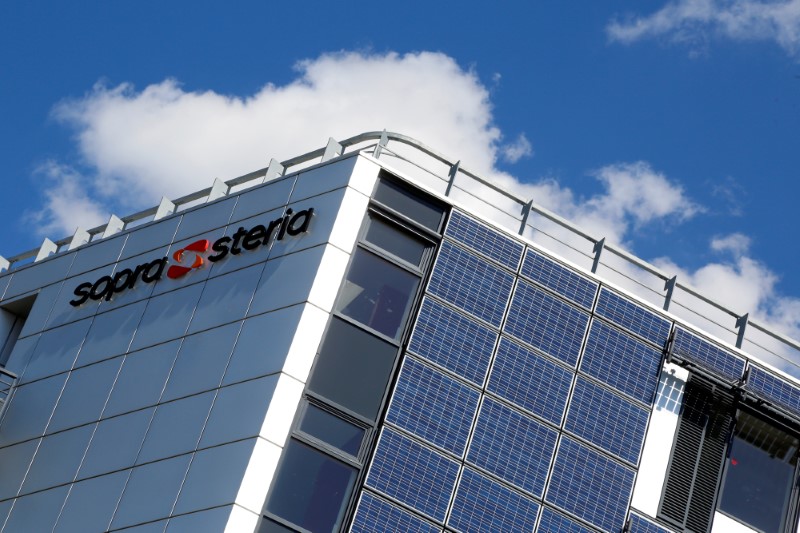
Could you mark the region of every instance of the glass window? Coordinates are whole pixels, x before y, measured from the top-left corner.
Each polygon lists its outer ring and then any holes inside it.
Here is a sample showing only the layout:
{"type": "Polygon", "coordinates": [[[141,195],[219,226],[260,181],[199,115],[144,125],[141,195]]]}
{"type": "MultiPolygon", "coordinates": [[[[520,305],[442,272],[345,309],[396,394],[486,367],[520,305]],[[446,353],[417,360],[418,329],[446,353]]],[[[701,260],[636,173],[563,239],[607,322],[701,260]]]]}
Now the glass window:
{"type": "Polygon", "coordinates": [[[344,508],[342,504],[351,492],[356,473],[355,469],[297,441],[291,440],[287,445],[282,463],[278,471],[267,507],[268,511],[312,532],[328,532],[337,529],[342,519],[344,508]]]}
{"type": "Polygon", "coordinates": [[[365,236],[365,240],[375,245],[393,255],[413,265],[420,266],[427,250],[431,244],[396,226],[387,222],[376,216],[371,216],[365,236]]]}
{"type": "Polygon", "coordinates": [[[309,404],[303,416],[299,429],[307,434],[317,438],[353,456],[357,456],[360,449],[365,430],[331,413],[312,404],[309,404]]]}
{"type": "Polygon", "coordinates": [[[362,249],[356,249],[344,286],[340,292],[336,310],[353,319],[389,337],[397,339],[402,331],[402,326],[419,282],[418,277],[379,257],[362,249]]]}
{"type": "Polygon", "coordinates": [[[371,420],[375,419],[391,373],[397,353],[397,347],[341,319],[333,318],[321,348],[316,365],[309,382],[309,389],[326,398],[371,420]]]}
{"type": "Polygon", "coordinates": [[[380,179],[377,184],[373,199],[387,206],[417,222],[423,226],[437,233],[440,229],[444,213],[444,208],[431,200],[420,197],[394,181],[385,179],[380,179]]]}
{"type": "Polygon", "coordinates": [[[789,504],[797,462],[798,439],[762,420],[744,412],[740,412],[728,459],[719,510],[765,533],[784,531],[784,522],[789,504]]]}

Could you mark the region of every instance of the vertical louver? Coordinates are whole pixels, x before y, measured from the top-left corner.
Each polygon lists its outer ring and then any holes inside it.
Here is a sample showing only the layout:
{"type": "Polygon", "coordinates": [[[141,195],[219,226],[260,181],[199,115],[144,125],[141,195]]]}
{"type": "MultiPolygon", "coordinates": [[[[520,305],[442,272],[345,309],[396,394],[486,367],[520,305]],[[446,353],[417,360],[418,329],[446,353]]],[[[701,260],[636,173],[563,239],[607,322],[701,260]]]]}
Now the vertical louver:
{"type": "Polygon", "coordinates": [[[732,402],[730,397],[695,379],[691,379],[687,385],[675,442],[666,481],[659,514],[666,520],[685,531],[693,533],[706,533],[710,529],[720,477],[724,463],[727,444],[732,422],[732,402]]]}

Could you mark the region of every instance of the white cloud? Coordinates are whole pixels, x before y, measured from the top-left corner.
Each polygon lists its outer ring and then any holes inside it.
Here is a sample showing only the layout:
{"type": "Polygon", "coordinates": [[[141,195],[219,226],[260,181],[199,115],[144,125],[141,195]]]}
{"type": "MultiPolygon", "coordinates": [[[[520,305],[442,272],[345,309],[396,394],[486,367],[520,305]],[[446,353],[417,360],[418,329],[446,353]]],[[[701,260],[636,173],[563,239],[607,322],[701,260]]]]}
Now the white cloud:
{"type": "Polygon", "coordinates": [[[726,236],[718,237],[713,238],[710,244],[712,250],[719,252],[730,252],[736,256],[742,256],[748,252],[751,242],[750,238],[740,233],[734,233],[726,236]]]}
{"type": "Polygon", "coordinates": [[[687,44],[695,49],[702,46],[711,37],[722,37],[739,41],[774,41],[790,55],[795,56],[800,52],[800,0],[767,1],[753,0],[672,0],[659,10],[647,16],[632,16],[612,21],[606,28],[609,38],[614,41],[630,43],[646,38],[661,37],[676,43],[687,44]]]}
{"type": "Polygon", "coordinates": [[[529,157],[533,155],[533,151],[531,143],[523,133],[521,133],[516,140],[508,144],[502,146],[502,155],[504,160],[513,164],[525,157],[529,157]]]}
{"type": "MultiPolygon", "coordinates": [[[[603,192],[585,198],[560,185],[555,177],[525,184],[496,168],[499,158],[514,160],[533,151],[524,133],[508,145],[502,145],[502,133],[494,123],[488,90],[471,70],[464,70],[451,58],[442,54],[425,52],[405,55],[345,53],[329,54],[297,64],[297,78],[283,86],[267,84],[255,94],[243,97],[184,90],[176,80],[168,80],[137,90],[127,83],[114,87],[98,85],[82,98],[63,102],[53,111],[57,118],[74,129],[81,162],[79,169],[49,161],[40,171],[48,177],[43,207],[32,222],[54,239],[72,233],[76,226],[91,227],[107,220],[109,209],[123,215],[155,205],[162,196],[173,198],[210,185],[214,177],[228,179],[266,166],[270,158],[285,159],[324,145],[328,137],[345,138],[364,131],[387,129],[411,135],[450,157],[464,157],[463,165],[581,225],[594,236],[625,244],[637,229],[649,224],[673,225],[702,212],[679,185],[643,161],[604,166],[591,175],[603,184],[603,192]]],[[[737,286],[737,297],[728,302],[737,309],[762,309],[773,320],[781,321],[780,309],[794,309],[798,302],[779,297],[775,290],[776,277],[763,265],[747,256],[744,238],[718,238],[716,249],[740,255],[731,263],[713,263],[694,272],[686,272],[665,259],[661,263],[720,299],[732,296],[728,287],[737,286]]]]}

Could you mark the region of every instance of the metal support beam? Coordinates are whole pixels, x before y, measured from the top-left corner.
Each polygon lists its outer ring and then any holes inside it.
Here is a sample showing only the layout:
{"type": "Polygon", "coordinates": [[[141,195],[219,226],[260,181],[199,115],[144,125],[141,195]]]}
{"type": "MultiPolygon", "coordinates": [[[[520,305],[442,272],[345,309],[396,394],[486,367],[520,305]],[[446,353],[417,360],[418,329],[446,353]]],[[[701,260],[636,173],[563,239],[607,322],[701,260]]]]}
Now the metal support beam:
{"type": "Polygon", "coordinates": [[[211,202],[226,195],[227,195],[229,188],[226,183],[219,179],[220,178],[215,178],[210,191],[207,198],[206,203],[211,202]]]}
{"type": "Polygon", "coordinates": [[[112,214],[106,226],[106,228],[101,238],[106,238],[119,232],[123,230],[125,225],[123,221],[117,216],[112,214]]]}
{"type": "Polygon", "coordinates": [[[2,272],[7,271],[10,267],[10,262],[2,256],[0,256],[0,272],[2,272]]]}
{"type": "Polygon", "coordinates": [[[91,237],[87,231],[80,227],[78,227],[75,232],[68,246],[68,250],[72,250],[80,246],[89,242],[91,237]]]}
{"type": "Polygon", "coordinates": [[[45,238],[36,255],[34,262],[37,262],[46,258],[50,255],[57,252],[58,246],[54,242],[47,238],[45,238]]]}
{"type": "Polygon", "coordinates": [[[379,159],[383,150],[388,144],[388,136],[385,128],[382,133],[379,141],[375,148],[373,155],[374,159],[379,159]]]}
{"type": "Polygon", "coordinates": [[[165,197],[162,197],[153,219],[154,221],[163,218],[168,215],[173,213],[176,209],[176,205],[165,197]]]}
{"type": "Polygon", "coordinates": [[[519,231],[519,235],[524,235],[524,231],[527,225],[527,223],[533,203],[532,199],[526,203],[522,206],[521,219],[521,223],[519,231]]]}
{"type": "Polygon", "coordinates": [[[664,288],[666,292],[663,308],[666,311],[668,311],[676,284],[677,276],[673,276],[671,279],[666,280],[664,288]]]}
{"type": "Polygon", "coordinates": [[[605,237],[596,242],[593,248],[594,257],[593,261],[592,270],[591,268],[592,273],[596,273],[597,269],[599,265],[601,255],[604,248],[605,242],[605,237]]]}
{"type": "Polygon", "coordinates": [[[451,166],[449,173],[448,180],[448,184],[446,189],[445,196],[449,196],[451,191],[457,174],[460,166],[460,160],[451,166]]]}
{"type": "Polygon", "coordinates": [[[322,162],[325,162],[341,155],[344,150],[343,146],[332,138],[329,138],[328,143],[326,147],[322,158],[322,162]]]}
{"type": "Polygon", "coordinates": [[[270,181],[279,177],[283,176],[285,169],[283,165],[275,159],[273,157],[270,161],[266,174],[262,182],[263,183],[270,181]]]}
{"type": "Polygon", "coordinates": [[[737,318],[736,322],[737,334],[736,347],[741,349],[745,336],[746,328],[748,324],[749,313],[747,313],[737,318]]]}

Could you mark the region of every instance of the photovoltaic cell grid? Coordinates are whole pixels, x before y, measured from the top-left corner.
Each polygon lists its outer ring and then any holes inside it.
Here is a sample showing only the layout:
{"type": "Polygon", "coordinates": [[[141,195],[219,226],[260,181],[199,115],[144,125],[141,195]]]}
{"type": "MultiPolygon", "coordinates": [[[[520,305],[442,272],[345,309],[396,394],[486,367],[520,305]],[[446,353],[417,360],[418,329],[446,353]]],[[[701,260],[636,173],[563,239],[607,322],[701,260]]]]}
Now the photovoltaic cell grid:
{"type": "Polygon", "coordinates": [[[630,533],[672,533],[671,531],[652,522],[634,513],[631,513],[630,518],[630,533]]]}
{"type": "Polygon", "coordinates": [[[657,380],[661,361],[661,353],[654,348],[598,320],[593,320],[590,330],[580,369],[587,374],[636,399],[648,404],[652,402],[657,384],[657,380]]]}
{"type": "Polygon", "coordinates": [[[681,328],[677,328],[673,348],[673,354],[682,358],[699,364],[705,368],[716,373],[720,376],[732,381],[741,379],[745,366],[745,360],[722,349],[681,328]]]}
{"type": "Polygon", "coordinates": [[[747,389],[769,401],[790,410],[796,415],[800,415],[800,389],[786,381],[756,366],[751,366],[747,382],[747,389]]]}
{"type": "Polygon", "coordinates": [[[387,416],[387,422],[394,424],[427,441],[459,456],[463,455],[469,433],[480,396],[479,392],[411,358],[405,358],[387,416]]]}
{"type": "Polygon", "coordinates": [[[588,310],[592,308],[598,284],[584,277],[532,250],[528,249],[526,253],[521,272],[525,276],[545,286],[588,310]]]}
{"type": "Polygon", "coordinates": [[[646,410],[579,376],[572,396],[565,426],[566,430],[596,445],[606,451],[634,465],[638,463],[641,446],[647,427],[648,414],[646,410]]]}
{"type": "Polygon", "coordinates": [[[557,435],[556,431],[485,396],[484,402],[480,411],[467,456],[467,461],[538,497],[542,494],[547,474],[556,443],[557,435]]]}
{"type": "Polygon", "coordinates": [[[409,351],[438,364],[480,386],[482,386],[497,337],[497,333],[427,297],[421,308],[410,344],[409,351]]]}
{"type": "Polygon", "coordinates": [[[562,420],[574,373],[566,369],[528,349],[524,348],[505,338],[501,338],[487,386],[487,390],[535,414],[556,425],[560,425],[562,420]]]}
{"type": "Polygon", "coordinates": [[[563,435],[555,461],[546,498],[547,502],[568,512],[606,531],[619,531],[624,524],[635,473],[613,460],[563,435]]]}
{"type": "Polygon", "coordinates": [[[448,526],[463,532],[483,532],[487,531],[510,532],[531,532],[535,526],[539,505],[526,497],[468,468],[465,468],[458,487],[448,522],[448,526]]]}
{"type": "Polygon", "coordinates": [[[453,209],[446,231],[445,235],[454,239],[515,271],[518,267],[523,248],[522,244],[453,209]]]}
{"type": "Polygon", "coordinates": [[[542,511],[542,516],[537,531],[541,533],[593,533],[592,530],[558,513],[545,506],[542,511]]]}
{"type": "Polygon", "coordinates": [[[668,338],[670,330],[670,322],[664,318],[602,287],[595,312],[622,327],[660,346],[664,345],[668,338]]]}
{"type": "Polygon", "coordinates": [[[484,260],[446,241],[442,244],[428,289],[429,293],[434,294],[481,319],[499,327],[514,280],[514,275],[498,267],[489,264],[484,260]]]}
{"type": "Polygon", "coordinates": [[[441,529],[409,513],[390,503],[375,496],[368,492],[363,492],[350,531],[357,533],[371,533],[375,531],[386,531],[393,530],[414,533],[439,533],[441,529]]]}
{"type": "Polygon", "coordinates": [[[407,505],[436,520],[443,522],[459,468],[457,463],[418,443],[389,429],[384,429],[379,443],[366,481],[366,485],[407,505]]]}
{"type": "Polygon", "coordinates": [[[587,314],[531,285],[530,283],[520,280],[513,298],[504,330],[513,336],[574,367],[577,362],[584,334],[589,318],[587,314]]]}

